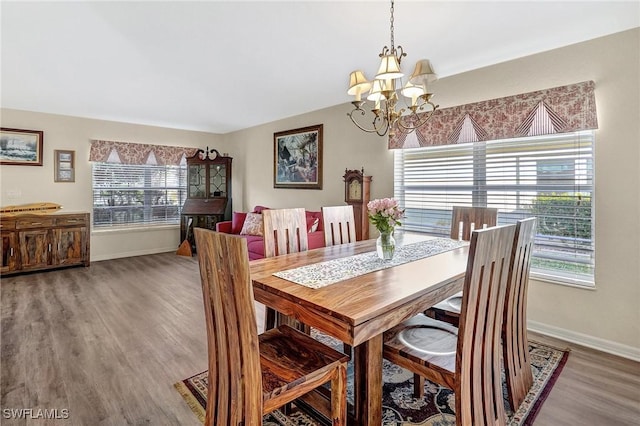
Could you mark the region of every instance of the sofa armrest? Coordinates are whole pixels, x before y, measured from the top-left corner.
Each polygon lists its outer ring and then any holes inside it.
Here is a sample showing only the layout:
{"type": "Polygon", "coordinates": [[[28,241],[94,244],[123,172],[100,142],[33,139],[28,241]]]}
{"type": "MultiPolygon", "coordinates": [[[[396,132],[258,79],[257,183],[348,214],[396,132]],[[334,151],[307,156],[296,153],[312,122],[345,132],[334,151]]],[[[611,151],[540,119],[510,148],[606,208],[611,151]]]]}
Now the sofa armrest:
{"type": "Polygon", "coordinates": [[[232,233],[232,221],[222,221],[216,223],[216,231],[219,232],[230,234],[232,233]]]}

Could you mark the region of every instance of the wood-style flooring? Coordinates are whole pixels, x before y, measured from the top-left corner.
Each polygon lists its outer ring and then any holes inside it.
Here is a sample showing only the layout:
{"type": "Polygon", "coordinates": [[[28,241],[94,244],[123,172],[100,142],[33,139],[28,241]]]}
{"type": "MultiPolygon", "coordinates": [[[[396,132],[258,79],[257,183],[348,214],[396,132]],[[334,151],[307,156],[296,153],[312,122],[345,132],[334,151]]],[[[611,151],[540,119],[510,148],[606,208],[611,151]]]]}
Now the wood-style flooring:
{"type": "MultiPolygon", "coordinates": [[[[199,273],[196,259],[167,253],[154,255],[95,262],[88,268],[75,268],[3,278],[0,287],[1,309],[1,335],[0,424],[5,425],[199,425],[198,420],[174,388],[173,383],[207,369],[206,336],[199,273]],[[57,410],[61,418],[68,409],[68,419],[51,420],[11,418],[11,409],[32,409],[31,418],[43,413],[37,409],[57,410]]],[[[534,425],[637,425],[640,421],[640,363],[627,360],[541,336],[529,336],[557,346],[573,348],[568,362],[534,425]]],[[[263,307],[259,305],[258,319],[263,318],[263,307]]]]}

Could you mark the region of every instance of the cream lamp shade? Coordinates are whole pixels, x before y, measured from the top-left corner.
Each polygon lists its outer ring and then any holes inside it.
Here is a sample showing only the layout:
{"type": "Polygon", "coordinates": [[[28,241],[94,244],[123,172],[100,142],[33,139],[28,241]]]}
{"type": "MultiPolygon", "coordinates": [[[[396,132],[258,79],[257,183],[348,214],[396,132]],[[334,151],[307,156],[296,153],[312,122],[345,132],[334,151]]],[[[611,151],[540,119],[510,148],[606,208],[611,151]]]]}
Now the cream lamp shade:
{"type": "Polygon", "coordinates": [[[424,85],[424,86],[437,80],[437,76],[432,68],[429,60],[424,59],[417,62],[413,72],[409,79],[409,82],[416,85],[424,85]]]}
{"type": "Polygon", "coordinates": [[[403,77],[405,75],[401,72],[400,65],[398,59],[395,54],[391,54],[382,56],[381,63],[375,78],[384,80],[387,79],[394,79],[403,77]]]}
{"type": "Polygon", "coordinates": [[[356,96],[356,100],[359,101],[361,98],[361,94],[369,91],[371,87],[371,83],[367,80],[362,71],[359,70],[351,72],[350,76],[350,80],[348,92],[349,95],[356,96]]]}

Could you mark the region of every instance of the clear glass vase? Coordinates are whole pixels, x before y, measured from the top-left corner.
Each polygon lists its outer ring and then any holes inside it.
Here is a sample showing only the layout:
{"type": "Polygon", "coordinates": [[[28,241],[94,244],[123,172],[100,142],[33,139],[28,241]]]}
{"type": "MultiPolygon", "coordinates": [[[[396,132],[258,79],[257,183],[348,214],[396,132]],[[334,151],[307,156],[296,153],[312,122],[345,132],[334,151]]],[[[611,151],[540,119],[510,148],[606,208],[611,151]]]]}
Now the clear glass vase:
{"type": "Polygon", "coordinates": [[[395,240],[393,236],[393,231],[388,231],[386,232],[380,232],[380,234],[376,241],[376,248],[378,257],[383,260],[390,260],[393,258],[395,250],[395,240]]]}

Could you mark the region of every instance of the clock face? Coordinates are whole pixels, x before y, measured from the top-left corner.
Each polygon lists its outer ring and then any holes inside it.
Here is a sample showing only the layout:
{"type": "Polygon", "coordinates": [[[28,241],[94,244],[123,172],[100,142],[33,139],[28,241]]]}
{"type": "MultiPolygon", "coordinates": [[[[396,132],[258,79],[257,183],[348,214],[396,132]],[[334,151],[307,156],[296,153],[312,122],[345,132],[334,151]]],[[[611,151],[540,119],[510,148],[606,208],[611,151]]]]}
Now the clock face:
{"type": "Polygon", "coordinates": [[[361,200],[362,198],[362,185],[360,181],[356,180],[352,180],[349,184],[348,191],[349,200],[361,200]]]}

